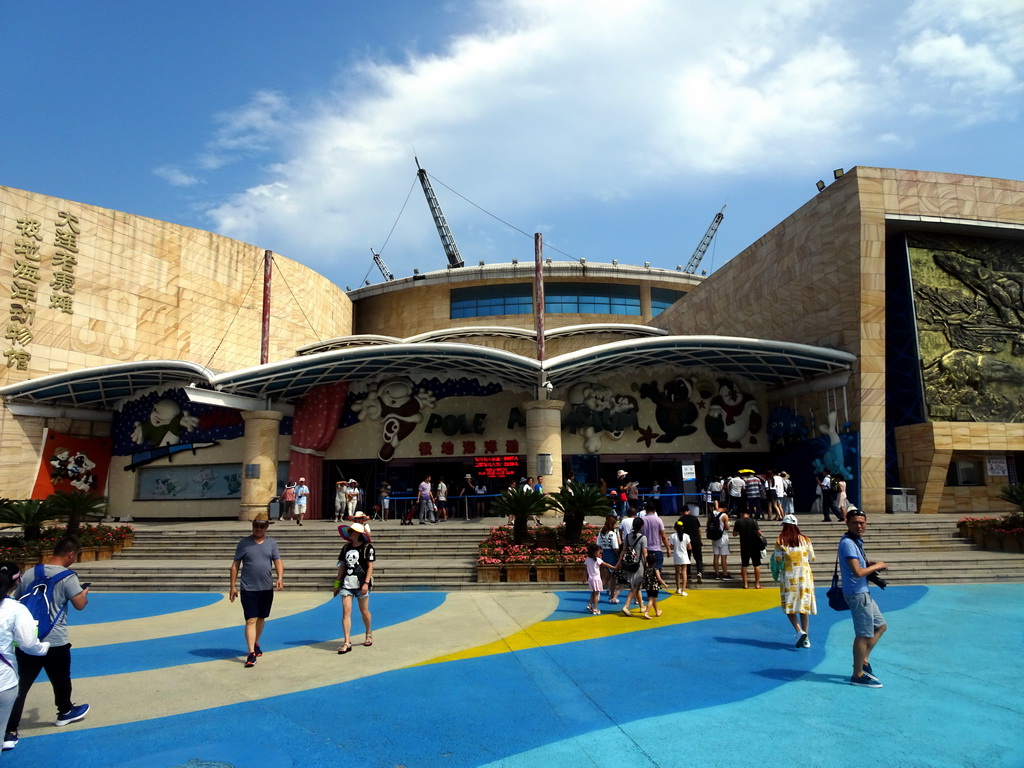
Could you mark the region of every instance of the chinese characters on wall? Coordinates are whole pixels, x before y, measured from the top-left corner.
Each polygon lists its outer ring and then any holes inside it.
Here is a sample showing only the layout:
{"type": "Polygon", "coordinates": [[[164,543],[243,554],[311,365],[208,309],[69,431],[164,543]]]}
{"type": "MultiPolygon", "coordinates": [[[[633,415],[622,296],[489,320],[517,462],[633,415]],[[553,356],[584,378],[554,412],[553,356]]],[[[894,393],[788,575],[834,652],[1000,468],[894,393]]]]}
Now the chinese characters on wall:
{"type": "Polygon", "coordinates": [[[52,246],[50,290],[48,307],[69,315],[74,313],[75,271],[79,249],[80,221],[70,212],[62,211],[58,213],[58,223],[54,229],[52,243],[46,244],[46,233],[42,221],[28,216],[17,218],[16,225],[19,235],[15,241],[15,258],[10,288],[9,320],[4,335],[7,345],[4,355],[7,367],[19,370],[28,370],[31,357],[29,346],[33,339],[33,328],[41,283],[45,284],[43,256],[49,251],[48,245],[52,246]]]}

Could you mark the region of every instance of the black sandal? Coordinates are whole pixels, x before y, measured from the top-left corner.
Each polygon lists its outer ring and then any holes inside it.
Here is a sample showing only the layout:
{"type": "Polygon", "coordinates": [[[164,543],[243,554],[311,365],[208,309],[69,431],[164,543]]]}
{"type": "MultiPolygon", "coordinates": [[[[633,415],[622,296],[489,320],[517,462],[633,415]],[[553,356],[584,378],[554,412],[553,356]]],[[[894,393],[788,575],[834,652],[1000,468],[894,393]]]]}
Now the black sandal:
{"type": "Polygon", "coordinates": [[[338,649],[337,654],[345,654],[351,651],[352,647],[351,643],[346,642],[338,649]]]}

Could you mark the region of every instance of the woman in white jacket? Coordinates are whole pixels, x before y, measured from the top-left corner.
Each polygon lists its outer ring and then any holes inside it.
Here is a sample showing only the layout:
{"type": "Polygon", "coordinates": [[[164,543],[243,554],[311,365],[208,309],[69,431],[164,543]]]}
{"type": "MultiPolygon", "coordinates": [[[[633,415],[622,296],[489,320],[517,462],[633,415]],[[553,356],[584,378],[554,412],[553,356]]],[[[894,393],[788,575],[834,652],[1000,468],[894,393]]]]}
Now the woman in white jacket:
{"type": "Polygon", "coordinates": [[[38,639],[37,623],[24,605],[9,596],[20,580],[20,573],[16,564],[9,562],[0,562],[0,722],[6,724],[18,694],[19,679],[14,648],[14,642],[25,653],[41,656],[49,651],[49,643],[38,639]]]}

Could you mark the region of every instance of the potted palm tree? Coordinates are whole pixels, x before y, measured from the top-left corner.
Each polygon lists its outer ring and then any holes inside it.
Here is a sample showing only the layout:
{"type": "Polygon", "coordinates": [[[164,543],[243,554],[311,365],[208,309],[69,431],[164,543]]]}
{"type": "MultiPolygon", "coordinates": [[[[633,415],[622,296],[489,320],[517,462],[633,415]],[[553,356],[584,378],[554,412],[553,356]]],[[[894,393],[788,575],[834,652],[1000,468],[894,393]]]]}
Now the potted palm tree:
{"type": "Polygon", "coordinates": [[[46,503],[54,515],[66,518],[68,533],[76,533],[81,523],[90,518],[101,519],[106,515],[107,498],[78,490],[72,491],[57,491],[46,498],[46,503]]]}
{"type": "Polygon", "coordinates": [[[597,487],[587,485],[574,481],[570,481],[561,490],[550,495],[549,500],[550,507],[563,515],[565,543],[575,546],[580,543],[586,516],[598,516],[602,518],[613,511],[605,496],[597,487]]]}
{"type": "Polygon", "coordinates": [[[43,525],[53,518],[53,512],[43,501],[34,499],[12,501],[4,500],[4,504],[0,505],[0,523],[21,527],[25,542],[38,542],[42,537],[43,525]]]}
{"type": "Polygon", "coordinates": [[[518,488],[510,488],[500,497],[494,500],[490,508],[499,515],[513,517],[513,543],[519,545],[525,544],[528,539],[528,524],[531,519],[541,516],[549,507],[548,497],[533,490],[525,490],[518,488]]]}

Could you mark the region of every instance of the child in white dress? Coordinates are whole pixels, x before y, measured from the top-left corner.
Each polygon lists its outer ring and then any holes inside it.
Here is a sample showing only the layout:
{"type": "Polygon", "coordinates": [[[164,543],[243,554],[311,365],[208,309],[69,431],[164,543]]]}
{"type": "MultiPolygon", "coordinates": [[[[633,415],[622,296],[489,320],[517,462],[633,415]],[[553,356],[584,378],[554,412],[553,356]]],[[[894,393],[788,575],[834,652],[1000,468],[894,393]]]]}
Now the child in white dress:
{"type": "Polygon", "coordinates": [[[601,549],[593,543],[587,547],[588,557],[584,560],[588,579],[588,584],[591,594],[587,609],[591,614],[598,615],[602,612],[597,607],[601,593],[604,588],[600,571],[601,566],[612,568],[602,560],[600,556],[601,549]]]}

